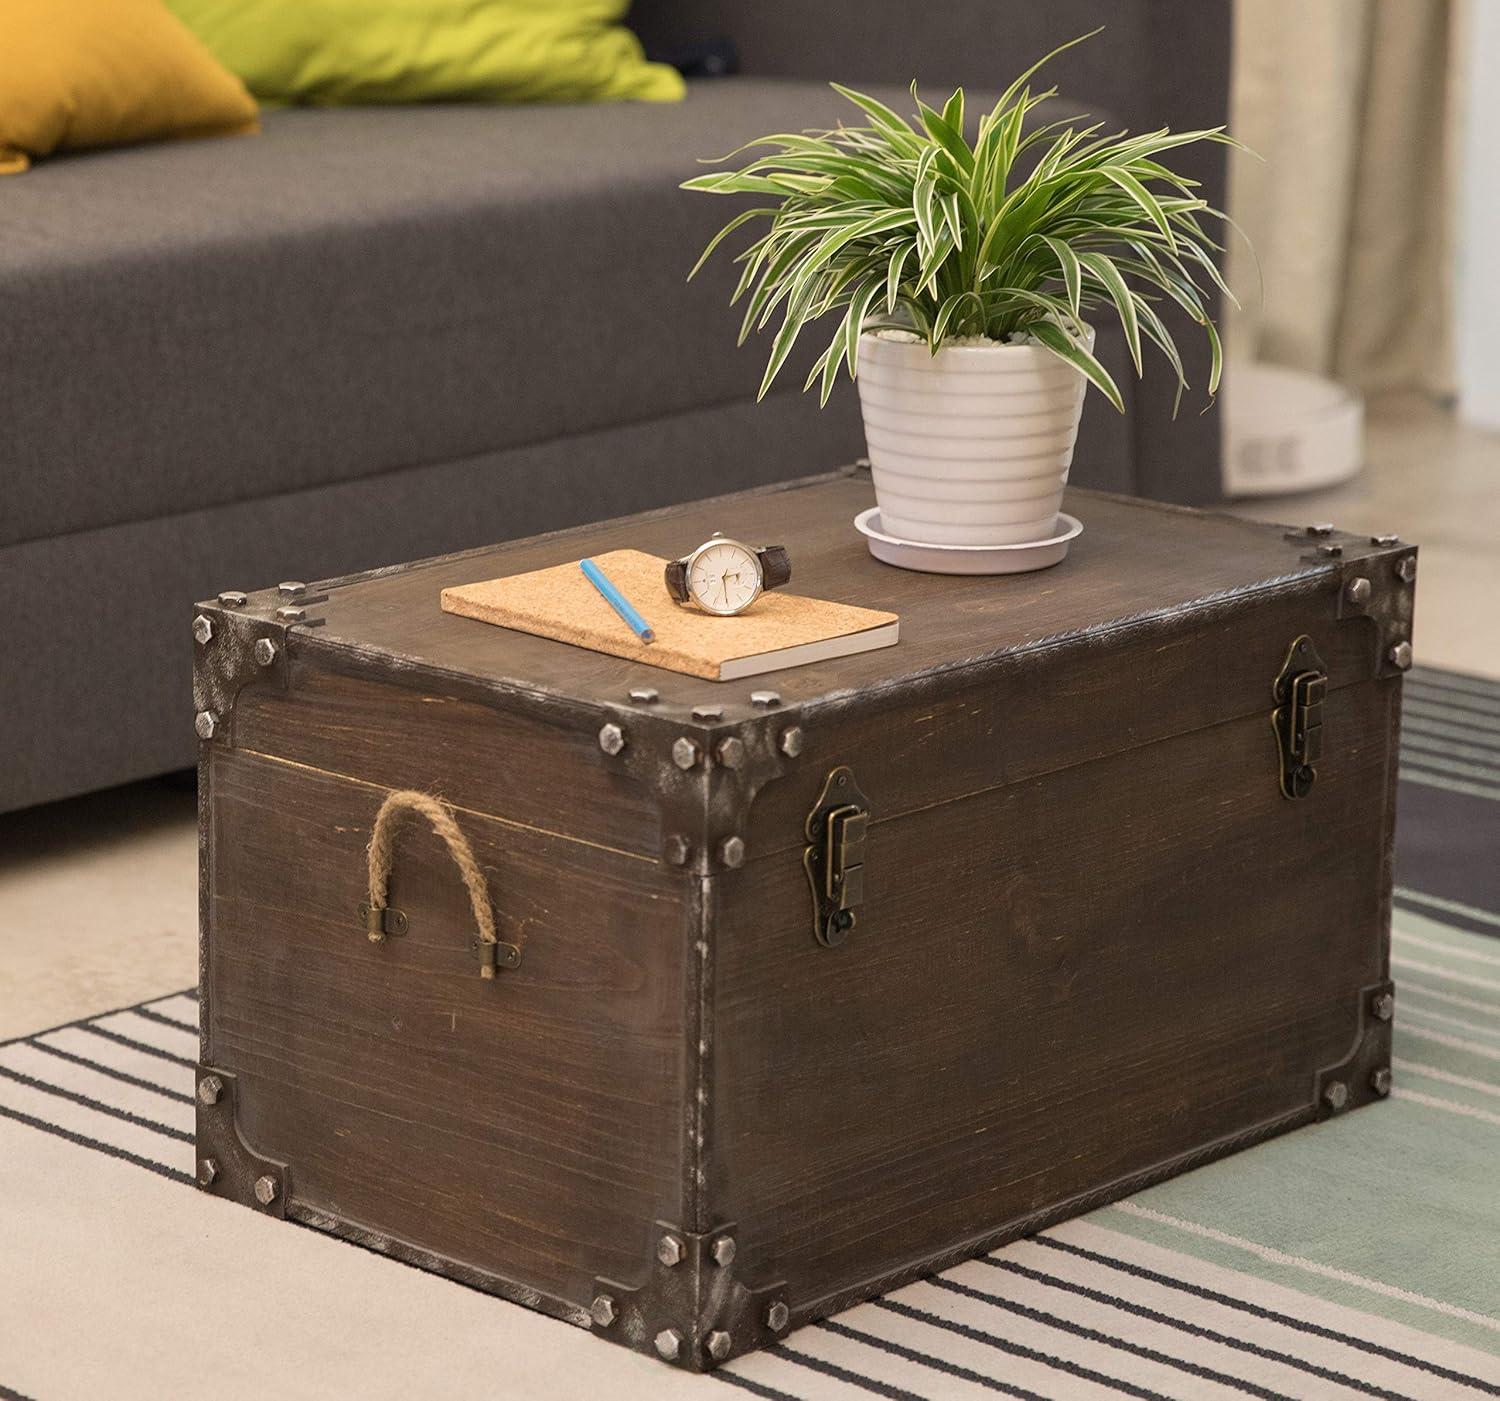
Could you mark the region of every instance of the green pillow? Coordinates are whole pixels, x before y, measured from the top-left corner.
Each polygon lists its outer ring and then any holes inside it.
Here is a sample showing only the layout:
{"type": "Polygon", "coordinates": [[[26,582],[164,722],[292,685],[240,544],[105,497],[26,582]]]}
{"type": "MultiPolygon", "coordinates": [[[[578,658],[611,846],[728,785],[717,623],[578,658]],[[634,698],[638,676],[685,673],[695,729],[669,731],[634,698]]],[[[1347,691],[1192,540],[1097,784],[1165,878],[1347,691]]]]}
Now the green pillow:
{"type": "Polygon", "coordinates": [[[395,103],[440,100],[585,102],[630,99],[671,102],[684,96],[684,81],[672,67],[646,61],[637,37],[621,23],[630,0],[168,0],[169,7],[256,96],[266,101],[329,104],[395,103]]]}

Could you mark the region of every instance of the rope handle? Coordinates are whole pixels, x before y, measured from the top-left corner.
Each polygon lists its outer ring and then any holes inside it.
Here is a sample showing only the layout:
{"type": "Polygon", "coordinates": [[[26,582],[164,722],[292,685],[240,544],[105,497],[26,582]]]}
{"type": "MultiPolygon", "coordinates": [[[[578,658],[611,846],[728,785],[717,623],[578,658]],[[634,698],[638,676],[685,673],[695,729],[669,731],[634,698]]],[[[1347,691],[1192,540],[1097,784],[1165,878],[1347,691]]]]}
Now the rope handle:
{"type": "Polygon", "coordinates": [[[481,978],[494,979],[497,965],[512,968],[520,965],[520,948],[499,942],[487,883],[471,846],[445,802],[416,790],[395,790],[386,797],[377,813],[368,848],[368,904],[361,908],[370,942],[381,943],[391,934],[405,934],[408,922],[405,913],[387,906],[396,829],[401,814],[407,810],[425,817],[436,834],[444,841],[468,892],[478,933],[469,943],[479,959],[481,978]]]}

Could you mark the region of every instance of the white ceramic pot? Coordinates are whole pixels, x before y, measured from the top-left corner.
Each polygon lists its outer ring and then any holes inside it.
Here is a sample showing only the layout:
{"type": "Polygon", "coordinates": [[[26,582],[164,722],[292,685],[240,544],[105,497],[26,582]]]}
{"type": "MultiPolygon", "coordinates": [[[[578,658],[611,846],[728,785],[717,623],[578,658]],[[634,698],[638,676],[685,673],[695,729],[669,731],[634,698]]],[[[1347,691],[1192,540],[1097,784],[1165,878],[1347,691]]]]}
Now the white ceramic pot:
{"type": "Polygon", "coordinates": [[[1087,381],[1080,372],[1041,348],[1030,344],[945,345],[933,356],[924,342],[866,332],[861,338],[857,380],[882,530],[889,535],[928,544],[997,545],[1045,539],[1054,532],[1074,448],[1087,381]]]}

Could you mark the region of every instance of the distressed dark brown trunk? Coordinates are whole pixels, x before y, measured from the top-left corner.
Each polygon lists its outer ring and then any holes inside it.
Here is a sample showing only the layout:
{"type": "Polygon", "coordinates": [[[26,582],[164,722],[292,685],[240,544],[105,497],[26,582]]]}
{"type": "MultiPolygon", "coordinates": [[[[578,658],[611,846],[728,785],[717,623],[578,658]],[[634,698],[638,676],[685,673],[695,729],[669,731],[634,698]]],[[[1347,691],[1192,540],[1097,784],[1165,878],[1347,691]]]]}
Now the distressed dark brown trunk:
{"type": "Polygon", "coordinates": [[[205,1189],[353,1238],[697,1370],[772,1341],[788,1327],[1275,1133],[1379,1098],[1388,1087],[1390,862],[1401,671],[1408,665],[1414,552],[1397,541],[1273,528],[1084,492],[1071,499],[1087,530],[1064,565],[1030,577],[961,579],[909,574],[874,563],[849,525],[870,491],[857,473],[292,590],[200,605],[197,682],[202,734],[203,1037],[198,1150],[205,1189]],[[899,647],[744,683],[714,685],[441,614],[440,588],[628,545],[673,557],[717,528],[791,545],[799,590],[901,613],[899,647]],[[521,948],[521,966],[481,980],[468,901],[443,844],[415,820],[399,835],[389,904],[406,915],[406,933],[371,943],[360,915],[371,821],[387,793],[404,787],[443,797],[485,868],[501,940],[521,948]],[[830,939],[808,883],[806,822],[824,791],[860,795],[864,842],[847,848],[864,890],[830,939]],[[1272,685],[1322,673],[1321,752],[1286,797],[1272,685]]]}

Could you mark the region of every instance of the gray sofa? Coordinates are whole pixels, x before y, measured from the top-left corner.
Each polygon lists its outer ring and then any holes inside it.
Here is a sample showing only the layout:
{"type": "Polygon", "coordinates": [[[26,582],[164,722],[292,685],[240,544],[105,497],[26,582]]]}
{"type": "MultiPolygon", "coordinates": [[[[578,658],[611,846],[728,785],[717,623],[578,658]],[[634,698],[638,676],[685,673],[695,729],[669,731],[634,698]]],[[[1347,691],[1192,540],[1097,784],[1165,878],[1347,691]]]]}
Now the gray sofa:
{"type": "MultiPolygon", "coordinates": [[[[188,603],[221,589],[336,574],[822,469],[861,451],[856,399],[847,388],[823,413],[791,383],[754,405],[765,345],[734,349],[727,261],[690,286],[683,274],[727,206],[675,189],[697,159],[767,130],[831,123],[843,109],[823,80],[953,82],[991,88],[1052,44],[1107,19],[1109,31],[1056,65],[1064,92],[1136,126],[1222,122],[1227,94],[1228,0],[1125,3],[877,0],[639,0],[633,21],[653,50],[728,35],[740,49],[743,75],[695,81],[683,105],[590,107],[443,107],[269,112],[260,137],[174,143],[59,158],[0,184],[0,583],[8,639],[0,675],[0,812],[166,771],[192,762],[188,603]]],[[[1075,460],[1076,481],[1184,501],[1218,496],[1217,423],[1191,408],[1172,426],[1162,376],[1135,391],[1125,420],[1092,403],[1075,460]]],[[[1209,159],[1200,171],[1217,202],[1223,169],[1209,159]]]]}

